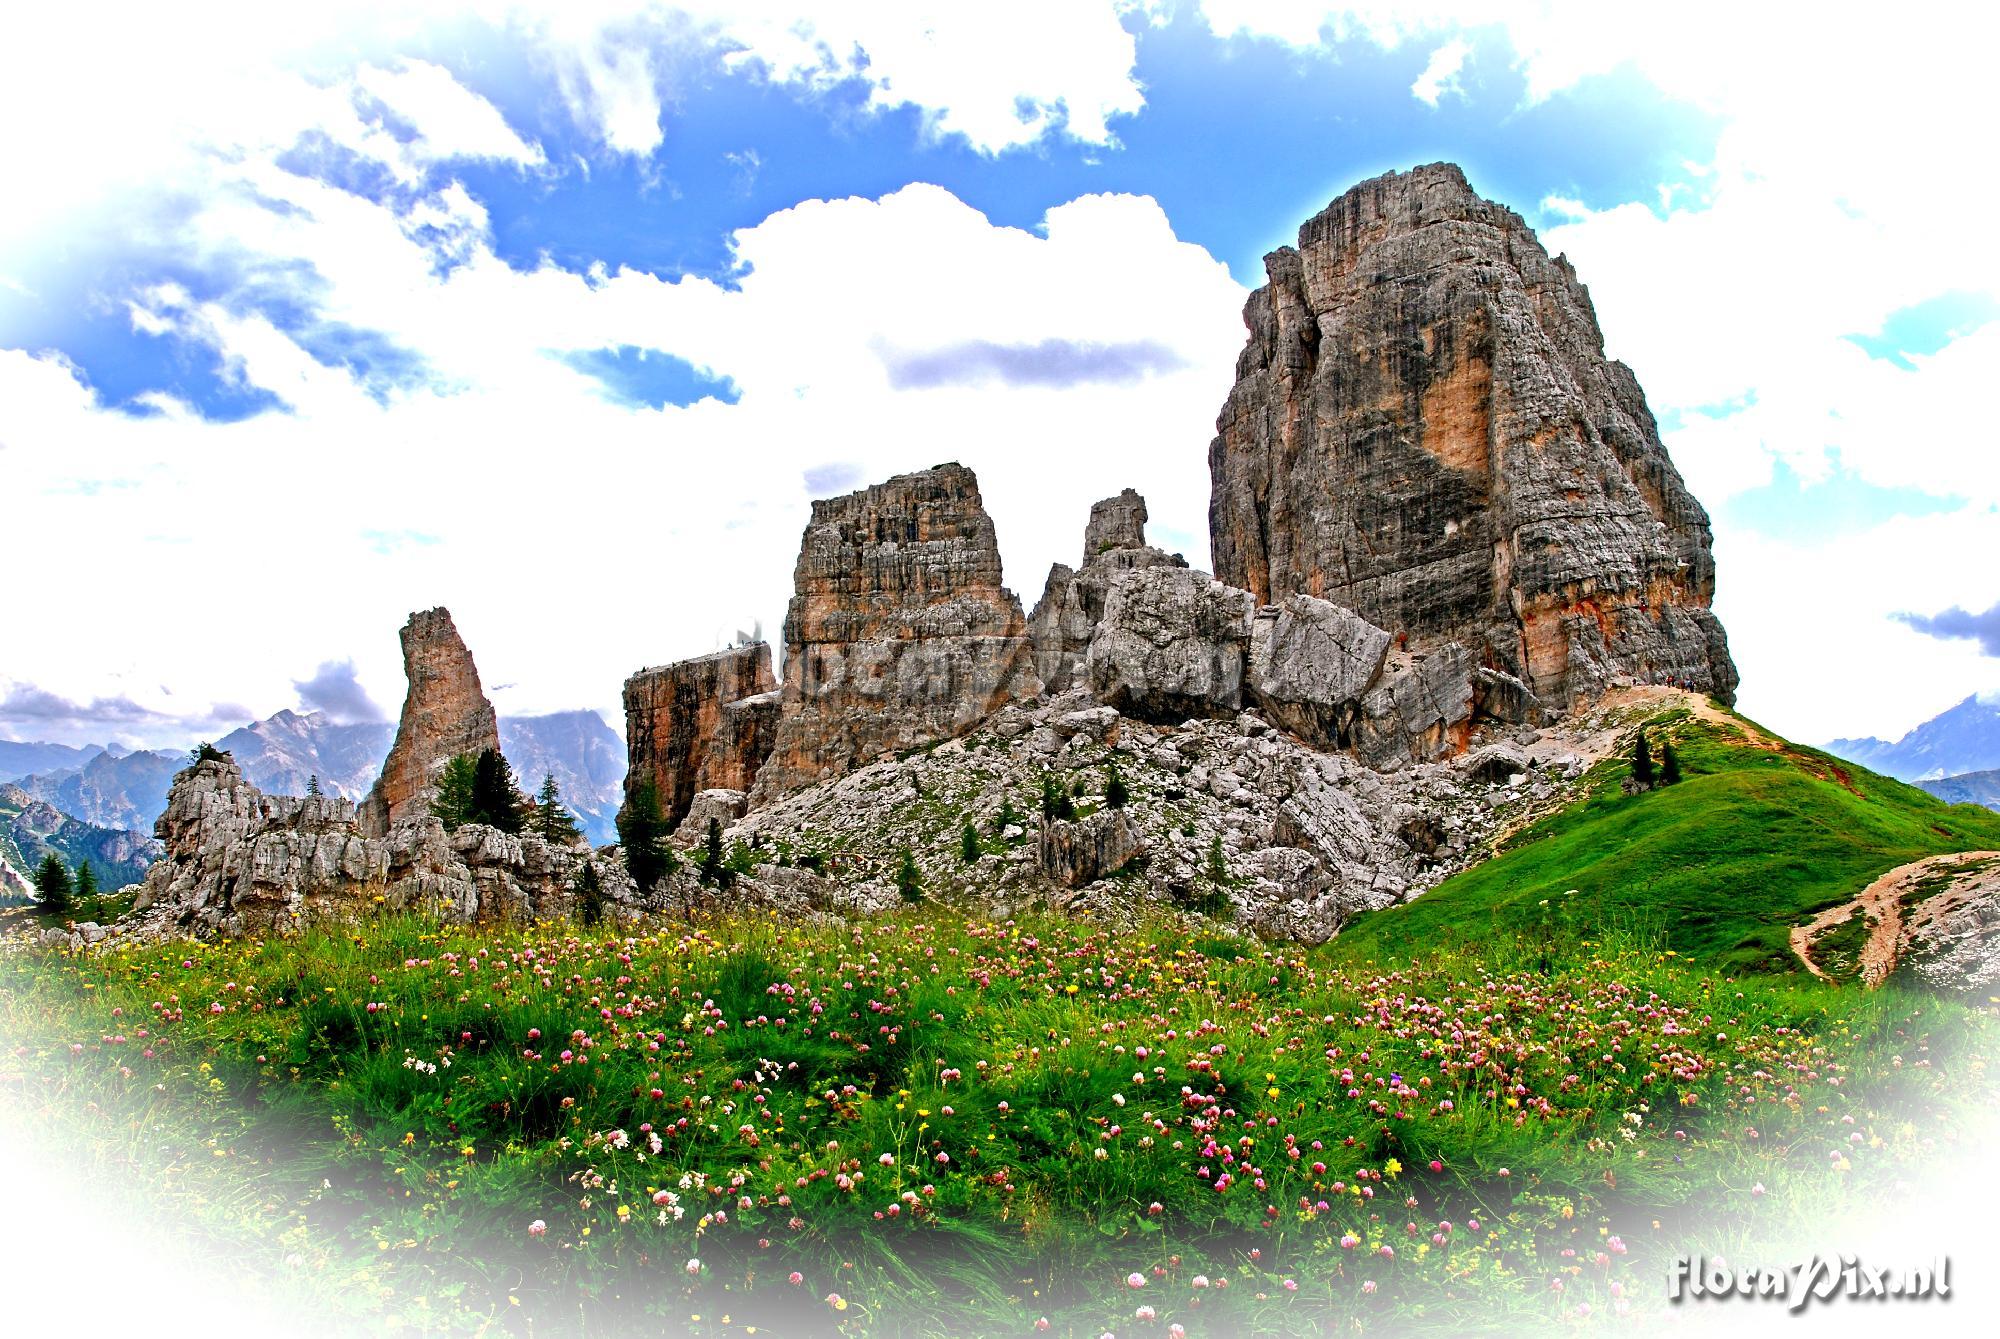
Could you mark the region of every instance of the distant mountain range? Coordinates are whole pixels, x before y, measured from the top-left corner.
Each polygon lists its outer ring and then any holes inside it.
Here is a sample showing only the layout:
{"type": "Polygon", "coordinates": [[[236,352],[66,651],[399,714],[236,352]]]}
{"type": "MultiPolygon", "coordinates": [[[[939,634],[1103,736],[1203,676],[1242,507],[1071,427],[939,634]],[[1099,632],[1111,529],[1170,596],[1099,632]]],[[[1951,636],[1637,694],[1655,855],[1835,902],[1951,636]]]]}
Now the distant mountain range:
{"type": "MultiPolygon", "coordinates": [[[[11,781],[29,797],[98,829],[118,829],[150,836],[154,820],[162,812],[173,775],[187,764],[187,753],[0,741],[0,781],[11,781]]],[[[360,800],[372,784],[393,741],[396,726],[388,722],[338,723],[323,713],[285,710],[212,741],[233,755],[250,781],[267,793],[301,795],[313,776],[326,793],[360,800]]],[[[596,845],[613,841],[626,764],[624,741],[595,711],[579,710],[499,720],[501,745],[525,792],[535,794],[546,774],[553,774],[565,803],[576,812],[585,835],[596,845]]]]}
{"type": "Polygon", "coordinates": [[[623,783],[627,768],[625,740],[594,711],[576,710],[529,717],[501,717],[498,722],[502,751],[516,771],[520,786],[531,795],[537,793],[545,775],[553,775],[565,804],[578,815],[580,827],[594,845],[616,842],[615,815],[623,800],[623,783]]]}
{"type": "Polygon", "coordinates": [[[0,778],[10,778],[70,768],[80,768],[104,749],[93,744],[82,748],[42,742],[20,742],[0,740],[0,778]]]}
{"type": "Polygon", "coordinates": [[[1826,745],[1827,751],[1903,781],[1919,782],[2000,768],[2000,706],[1983,702],[1975,694],[1892,742],[1871,737],[1835,739],[1826,745]]]}
{"type": "Polygon", "coordinates": [[[1983,770],[1944,778],[1921,780],[1915,784],[1948,803],[1968,803],[1980,805],[1990,809],[2000,810],[2000,770],[1983,770]]]}
{"type": "Polygon", "coordinates": [[[151,836],[96,826],[72,817],[14,785],[0,784],[0,894],[16,898],[28,895],[35,870],[51,851],[73,870],[89,860],[102,890],[109,892],[143,878],[146,869],[160,853],[160,844],[151,836]]]}

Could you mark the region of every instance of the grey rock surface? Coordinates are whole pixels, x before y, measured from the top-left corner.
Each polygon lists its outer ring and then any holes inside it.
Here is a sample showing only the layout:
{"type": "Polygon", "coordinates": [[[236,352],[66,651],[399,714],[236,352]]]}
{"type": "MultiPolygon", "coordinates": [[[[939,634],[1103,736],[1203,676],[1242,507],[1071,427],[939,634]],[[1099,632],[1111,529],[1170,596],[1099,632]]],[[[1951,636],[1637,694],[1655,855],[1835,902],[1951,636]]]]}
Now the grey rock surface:
{"type": "Polygon", "coordinates": [[[1002,583],[999,549],[972,470],[946,463],[836,498],[816,501],[804,536],[785,626],[785,665],[777,739],[750,792],[753,806],[892,752],[955,737],[975,727],[1007,702],[1037,696],[1041,688],[1020,602],[1002,583]]]}
{"type": "Polygon", "coordinates": [[[1589,296],[1565,258],[1550,258],[1519,216],[1474,194],[1455,165],[1434,164],[1360,183],[1302,226],[1297,244],[1266,256],[1267,283],[1246,304],[1247,342],[1210,451],[1212,552],[1219,579],[1252,591],[1262,604],[1303,592],[1351,609],[1419,651],[1457,642],[1558,709],[1594,696],[1619,678],[1687,686],[1730,701],[1738,678],[1711,608],[1715,576],[1708,519],[1675,470],[1631,370],[1607,358],[1589,296]]]}
{"type": "Polygon", "coordinates": [[[1249,594],[1192,569],[1164,567],[1121,572],[1111,580],[1103,618],[1092,635],[1086,656],[1086,673],[1093,694],[1125,715],[1156,722],[1234,714],[1242,705],[1244,671],[1254,604],[1249,594]]]}

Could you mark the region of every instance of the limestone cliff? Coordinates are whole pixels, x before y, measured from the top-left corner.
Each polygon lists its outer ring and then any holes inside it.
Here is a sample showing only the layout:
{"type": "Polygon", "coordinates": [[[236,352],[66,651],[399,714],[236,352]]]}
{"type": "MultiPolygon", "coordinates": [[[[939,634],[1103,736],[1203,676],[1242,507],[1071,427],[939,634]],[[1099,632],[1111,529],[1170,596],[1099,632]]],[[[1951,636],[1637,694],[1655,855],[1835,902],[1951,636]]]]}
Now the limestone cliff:
{"type": "Polygon", "coordinates": [[[954,462],[896,478],[842,497],[815,501],[803,540],[785,625],[785,667],[777,738],[751,793],[759,804],[825,776],[838,775],[893,751],[963,735],[1008,701],[1034,696],[1041,689],[1019,600],[1003,586],[995,532],[972,471],[954,462]]]}
{"type": "Polygon", "coordinates": [[[1563,707],[1595,695],[1617,677],[1681,683],[1730,701],[1738,678],[1710,605],[1715,583],[1708,519],[1669,459],[1635,377],[1606,356],[1589,296],[1565,258],[1550,258],[1519,216],[1474,194],[1458,167],[1435,164],[1360,183],[1300,228],[1299,243],[1266,256],[1267,283],[1245,305],[1249,336],[1210,451],[1212,551],[1218,577],[1269,604],[1303,593],[1352,610],[1417,652],[1461,644],[1479,666],[1517,677],[1542,701],[1563,707]]]}
{"type": "Polygon", "coordinates": [[[629,760],[625,783],[627,800],[644,780],[652,780],[669,826],[681,823],[697,793],[708,790],[748,791],[772,746],[778,724],[779,697],[768,644],[759,642],[664,666],[643,669],[626,679],[623,692],[629,760]]]}
{"type": "Polygon", "coordinates": [[[396,823],[425,814],[438,773],[453,755],[500,749],[495,711],[483,692],[474,661],[445,608],[412,613],[400,633],[408,688],[396,736],[382,771],[359,811],[360,830],[373,837],[385,837],[396,823]]]}

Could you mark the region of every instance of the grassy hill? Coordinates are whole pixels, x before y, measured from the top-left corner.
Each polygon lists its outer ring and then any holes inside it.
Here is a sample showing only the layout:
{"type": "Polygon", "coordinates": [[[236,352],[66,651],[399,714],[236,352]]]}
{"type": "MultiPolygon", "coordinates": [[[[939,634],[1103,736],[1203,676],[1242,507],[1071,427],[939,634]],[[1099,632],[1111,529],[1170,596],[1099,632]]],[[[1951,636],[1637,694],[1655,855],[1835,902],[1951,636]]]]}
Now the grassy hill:
{"type": "Polygon", "coordinates": [[[1679,706],[1653,715],[1646,726],[1655,743],[1672,739],[1686,776],[1679,784],[1629,796],[1622,788],[1630,774],[1629,751],[1600,763],[1588,777],[1588,798],[1517,833],[1498,857],[1447,881],[1414,902],[1365,915],[1346,928],[1338,941],[1343,958],[1388,960],[1421,946],[1424,950],[1518,937],[1545,944],[1617,933],[1659,938],[1666,947],[1726,972],[1799,970],[1787,944],[1787,930],[1815,910],[1852,898],[1879,873],[1925,856],[1967,849],[2000,849],[2000,815],[1971,805],[1954,805],[1821,752],[1787,743],[1730,713],[1702,715],[1679,706]]]}

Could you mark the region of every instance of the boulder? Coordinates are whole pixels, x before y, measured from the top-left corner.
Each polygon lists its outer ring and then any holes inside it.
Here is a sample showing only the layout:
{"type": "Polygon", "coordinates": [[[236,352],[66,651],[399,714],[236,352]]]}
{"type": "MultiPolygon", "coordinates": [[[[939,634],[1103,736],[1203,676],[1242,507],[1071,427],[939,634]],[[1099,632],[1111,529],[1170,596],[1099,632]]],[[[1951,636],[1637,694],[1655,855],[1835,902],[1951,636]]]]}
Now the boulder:
{"type": "Polygon", "coordinates": [[[1110,583],[1118,573],[1152,567],[1186,567],[1185,559],[1145,545],[1144,528],[1148,515],[1144,499],[1129,487],[1117,496],[1094,503],[1087,526],[1081,566],[1073,569],[1061,563],[1052,565],[1043,594],[1028,621],[1038,673],[1048,694],[1060,694],[1085,681],[1085,664],[1090,641],[1104,614],[1110,583]]]}
{"type": "Polygon", "coordinates": [[[1174,723],[1192,717],[1231,717],[1242,707],[1244,670],[1254,603],[1249,593],[1224,585],[1201,571],[1165,567],[1120,572],[1111,582],[1103,618],[1092,635],[1085,661],[1090,688],[1103,702],[1136,719],[1174,723]]]}
{"type": "Polygon", "coordinates": [[[1036,852],[1042,875],[1063,888],[1077,889],[1119,871],[1144,851],[1144,843],[1123,809],[1104,809],[1079,820],[1042,819],[1036,852]]]}
{"type": "Polygon", "coordinates": [[[1293,595],[1280,604],[1259,609],[1253,620],[1249,645],[1248,695],[1269,717],[1305,739],[1328,747],[1349,745],[1361,700],[1382,672],[1392,640],[1387,632],[1348,610],[1308,595],[1293,595]]]}

